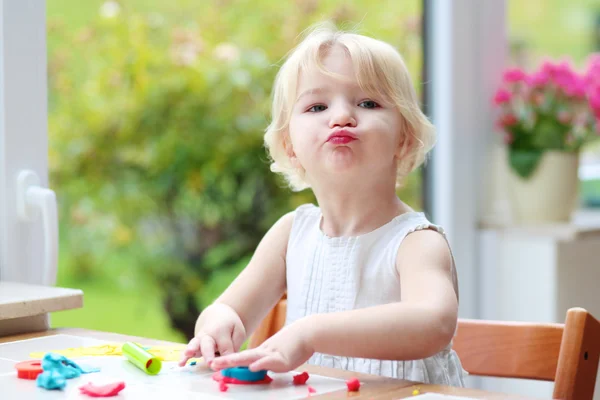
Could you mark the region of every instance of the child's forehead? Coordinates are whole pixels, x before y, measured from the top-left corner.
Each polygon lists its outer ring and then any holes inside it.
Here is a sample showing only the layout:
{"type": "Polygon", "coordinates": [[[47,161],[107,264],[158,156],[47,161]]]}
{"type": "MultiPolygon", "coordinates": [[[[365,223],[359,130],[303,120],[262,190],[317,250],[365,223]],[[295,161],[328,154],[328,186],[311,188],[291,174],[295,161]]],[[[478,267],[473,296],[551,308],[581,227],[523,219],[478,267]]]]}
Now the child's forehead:
{"type": "Polygon", "coordinates": [[[297,101],[304,97],[315,95],[330,95],[341,92],[347,93],[362,92],[363,90],[356,81],[351,82],[338,80],[330,78],[327,80],[321,80],[317,81],[313,80],[306,80],[304,84],[300,83],[297,90],[297,101]]]}

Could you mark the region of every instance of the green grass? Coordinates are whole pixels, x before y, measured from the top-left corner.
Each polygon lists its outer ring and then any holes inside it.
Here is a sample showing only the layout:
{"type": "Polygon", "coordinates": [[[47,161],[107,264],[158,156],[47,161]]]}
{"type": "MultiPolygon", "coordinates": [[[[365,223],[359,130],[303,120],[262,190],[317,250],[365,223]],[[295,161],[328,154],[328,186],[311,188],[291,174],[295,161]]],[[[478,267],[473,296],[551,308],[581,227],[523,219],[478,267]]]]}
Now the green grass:
{"type": "Polygon", "coordinates": [[[62,286],[74,286],[84,291],[84,308],[53,313],[51,319],[53,327],[74,327],[106,331],[178,342],[185,342],[185,338],[170,328],[167,317],[161,310],[160,300],[155,291],[150,286],[139,291],[131,292],[116,290],[108,284],[99,285],[92,283],[72,285],[64,284],[67,282],[58,282],[62,286]]]}
{"type": "Polygon", "coordinates": [[[74,327],[106,331],[178,342],[185,342],[184,336],[170,327],[169,320],[160,302],[161,298],[160,290],[152,280],[144,277],[136,266],[136,260],[124,253],[116,252],[105,257],[100,268],[95,268],[89,275],[81,272],[81,267],[77,265],[71,249],[66,244],[66,240],[61,238],[57,286],[75,288],[84,291],[84,308],[53,313],[51,317],[52,327],[74,327]]]}

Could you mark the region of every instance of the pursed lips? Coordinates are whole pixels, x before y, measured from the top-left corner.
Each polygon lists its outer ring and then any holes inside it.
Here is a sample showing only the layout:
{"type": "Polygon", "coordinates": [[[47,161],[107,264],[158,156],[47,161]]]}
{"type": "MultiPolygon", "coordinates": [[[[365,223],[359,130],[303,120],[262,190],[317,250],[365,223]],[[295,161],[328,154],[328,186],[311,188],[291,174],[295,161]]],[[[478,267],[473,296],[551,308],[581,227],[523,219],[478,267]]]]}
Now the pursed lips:
{"type": "Polygon", "coordinates": [[[358,139],[355,135],[348,131],[344,130],[340,130],[335,132],[334,132],[328,137],[327,142],[335,144],[346,144],[358,139]]]}

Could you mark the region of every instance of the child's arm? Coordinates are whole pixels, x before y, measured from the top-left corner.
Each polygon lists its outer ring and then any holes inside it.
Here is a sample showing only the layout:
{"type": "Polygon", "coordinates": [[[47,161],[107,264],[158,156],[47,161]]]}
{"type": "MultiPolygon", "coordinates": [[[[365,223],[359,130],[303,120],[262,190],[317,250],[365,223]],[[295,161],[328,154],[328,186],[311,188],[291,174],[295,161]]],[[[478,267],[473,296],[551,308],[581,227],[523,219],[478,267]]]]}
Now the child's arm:
{"type": "Polygon", "coordinates": [[[312,326],[308,340],[315,352],[352,357],[405,360],[426,358],[440,351],[451,341],[457,324],[458,308],[457,296],[453,283],[452,258],[446,240],[439,233],[429,230],[423,230],[412,233],[406,237],[399,249],[396,265],[400,277],[402,298],[402,302],[337,313],[314,315],[307,318],[307,325],[312,326]]]}
{"type": "Polygon", "coordinates": [[[182,355],[179,365],[184,366],[190,357],[202,356],[209,365],[214,360],[215,352],[219,352],[222,356],[237,351],[245,339],[256,327],[261,320],[282,296],[285,289],[286,281],[285,257],[287,250],[287,243],[295,213],[289,213],[282,217],[267,233],[258,246],[248,265],[217,300],[211,305],[204,309],[196,321],[195,336],[189,343],[182,355]]]}
{"type": "Polygon", "coordinates": [[[286,257],[288,241],[295,213],[291,212],[280,218],[269,230],[259,244],[248,265],[214,302],[228,305],[238,314],[248,335],[255,330],[261,321],[282,297],[286,286],[286,257]]]}
{"type": "Polygon", "coordinates": [[[217,359],[213,365],[214,370],[239,365],[249,365],[251,370],[268,369],[278,372],[285,372],[296,368],[303,363],[315,352],[351,357],[404,360],[419,359],[429,357],[440,351],[451,341],[456,327],[458,306],[457,295],[453,284],[452,257],[445,239],[439,233],[424,230],[410,234],[403,242],[398,252],[396,265],[401,278],[402,302],[395,303],[348,311],[311,315],[288,325],[257,348],[217,359]]]}

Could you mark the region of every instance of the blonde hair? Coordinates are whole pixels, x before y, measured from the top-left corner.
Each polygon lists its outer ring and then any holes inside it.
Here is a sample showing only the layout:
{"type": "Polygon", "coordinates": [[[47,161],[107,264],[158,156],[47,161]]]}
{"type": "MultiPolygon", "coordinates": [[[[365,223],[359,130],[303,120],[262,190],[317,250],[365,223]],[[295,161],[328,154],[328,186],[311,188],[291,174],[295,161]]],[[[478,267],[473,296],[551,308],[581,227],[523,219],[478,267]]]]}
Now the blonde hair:
{"type": "Polygon", "coordinates": [[[299,191],[310,187],[304,176],[304,172],[294,168],[288,156],[288,148],[291,144],[289,138],[288,130],[292,109],[297,98],[297,89],[300,73],[316,66],[323,74],[335,75],[324,68],[322,61],[329,49],[336,45],[341,46],[349,56],[356,72],[356,79],[362,90],[395,106],[401,114],[403,122],[402,130],[405,135],[402,141],[402,156],[398,164],[396,183],[400,187],[406,176],[421,165],[435,141],[435,131],[433,126],[421,110],[409,73],[401,56],[390,44],[355,33],[338,30],[331,23],[324,23],[312,28],[302,42],[293,49],[279,71],[274,82],[272,106],[272,120],[265,132],[264,141],[272,162],[271,170],[284,176],[292,190],[299,191]]]}

